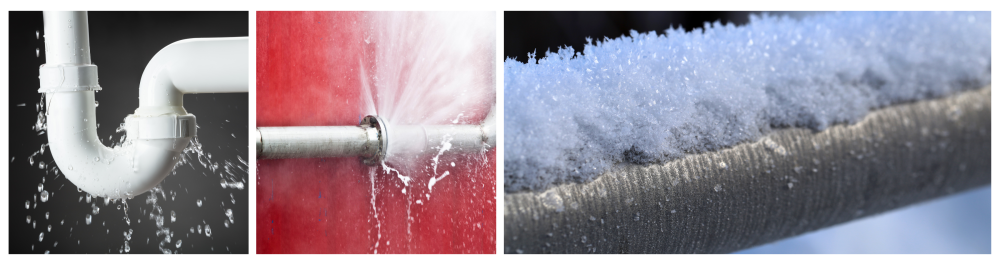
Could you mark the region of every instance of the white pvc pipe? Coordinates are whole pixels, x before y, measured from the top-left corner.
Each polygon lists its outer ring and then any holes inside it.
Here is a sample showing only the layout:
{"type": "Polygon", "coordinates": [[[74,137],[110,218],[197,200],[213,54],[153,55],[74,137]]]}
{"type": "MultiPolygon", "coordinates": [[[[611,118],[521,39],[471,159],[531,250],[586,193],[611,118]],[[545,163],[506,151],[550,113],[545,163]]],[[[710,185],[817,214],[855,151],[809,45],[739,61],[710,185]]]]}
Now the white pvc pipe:
{"type": "Polygon", "coordinates": [[[66,64],[71,64],[80,65],[91,64],[89,40],[88,17],[86,12],[44,12],[43,19],[44,23],[46,63],[51,65],[66,64]]]}
{"type": "Polygon", "coordinates": [[[142,193],[156,186],[172,169],[178,160],[179,153],[188,145],[191,137],[156,139],[134,139],[134,133],[129,132],[128,139],[132,144],[112,149],[105,146],[99,141],[96,131],[95,102],[93,90],[80,92],[55,92],[46,94],[48,139],[52,155],[61,172],[79,188],[93,195],[115,199],[131,197],[142,193]]]}
{"type": "Polygon", "coordinates": [[[144,116],[152,116],[166,114],[187,114],[183,107],[183,94],[249,92],[248,55],[249,44],[247,36],[234,38],[205,38],[181,40],[168,45],[156,54],[144,70],[139,88],[140,105],[134,114],[144,116]]]}
{"type": "Polygon", "coordinates": [[[197,39],[179,41],[161,50],[147,67],[140,82],[140,109],[125,119],[127,134],[126,143],[113,149],[105,146],[97,139],[94,91],[100,90],[97,80],[97,67],[90,62],[86,12],[45,12],[46,62],[38,71],[41,85],[39,92],[46,93],[47,129],[50,150],[59,169],[71,182],[90,194],[115,199],[132,197],[153,188],[168,175],[179,160],[180,153],[196,134],[195,117],[186,113],[181,105],[183,93],[244,92],[248,90],[247,38],[197,39]]]}

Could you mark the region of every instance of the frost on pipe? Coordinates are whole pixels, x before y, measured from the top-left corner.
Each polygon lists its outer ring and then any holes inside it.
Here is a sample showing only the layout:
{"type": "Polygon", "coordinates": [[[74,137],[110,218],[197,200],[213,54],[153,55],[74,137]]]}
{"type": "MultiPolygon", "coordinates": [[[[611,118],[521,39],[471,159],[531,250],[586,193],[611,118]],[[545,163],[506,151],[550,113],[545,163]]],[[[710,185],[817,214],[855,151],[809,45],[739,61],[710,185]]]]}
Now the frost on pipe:
{"type": "Polygon", "coordinates": [[[655,33],[630,32],[629,36],[594,41],[581,52],[566,48],[525,64],[509,59],[504,64],[505,127],[504,184],[506,192],[545,189],[553,184],[590,181],[618,163],[664,163],[692,153],[709,152],[760,139],[774,128],[803,127],[820,130],[835,124],[859,122],[871,110],[896,104],[945,96],[990,85],[990,14],[986,12],[846,12],[822,14],[798,19],[770,16],[754,17],[744,26],[709,24],[689,32],[677,28],[655,33]]]}
{"type": "Polygon", "coordinates": [[[543,191],[505,194],[504,225],[505,253],[726,253],[778,240],[990,183],[990,133],[991,89],[987,87],[943,98],[898,105],[875,111],[854,125],[836,125],[820,132],[797,128],[777,130],[758,141],[713,152],[691,155],[663,164],[631,165],[605,173],[592,182],[566,184],[543,191]]]}

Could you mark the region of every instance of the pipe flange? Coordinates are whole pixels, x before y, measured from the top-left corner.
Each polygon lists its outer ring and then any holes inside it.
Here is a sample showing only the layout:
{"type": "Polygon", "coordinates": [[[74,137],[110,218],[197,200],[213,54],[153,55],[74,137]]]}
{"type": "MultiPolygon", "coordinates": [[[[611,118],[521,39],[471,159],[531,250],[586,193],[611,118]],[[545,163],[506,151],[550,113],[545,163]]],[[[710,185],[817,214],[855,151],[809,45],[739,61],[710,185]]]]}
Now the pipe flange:
{"type": "Polygon", "coordinates": [[[377,143],[373,146],[366,143],[366,148],[374,149],[367,153],[373,154],[370,156],[360,156],[362,162],[367,165],[372,166],[378,165],[385,157],[388,142],[386,124],[381,118],[373,115],[368,115],[363,118],[360,123],[361,127],[366,129],[371,128],[375,129],[377,133],[374,138],[369,137],[368,142],[371,143],[377,143]]]}

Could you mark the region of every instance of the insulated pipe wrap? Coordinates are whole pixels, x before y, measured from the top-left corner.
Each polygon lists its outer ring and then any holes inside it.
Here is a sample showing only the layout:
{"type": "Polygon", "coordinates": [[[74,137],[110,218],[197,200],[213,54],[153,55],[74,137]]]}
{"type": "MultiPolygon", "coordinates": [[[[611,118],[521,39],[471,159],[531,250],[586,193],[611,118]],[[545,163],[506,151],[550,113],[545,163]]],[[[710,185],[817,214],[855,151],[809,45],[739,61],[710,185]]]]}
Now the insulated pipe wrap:
{"type": "Polygon", "coordinates": [[[943,98],[898,105],[874,111],[857,124],[833,126],[820,132],[797,128],[781,129],[758,141],[708,153],[695,154],[663,164],[641,165],[627,164],[606,173],[590,183],[561,185],[544,191],[509,193],[504,198],[504,253],[727,253],[767,243],[991,183],[990,174],[990,87],[943,98]]]}

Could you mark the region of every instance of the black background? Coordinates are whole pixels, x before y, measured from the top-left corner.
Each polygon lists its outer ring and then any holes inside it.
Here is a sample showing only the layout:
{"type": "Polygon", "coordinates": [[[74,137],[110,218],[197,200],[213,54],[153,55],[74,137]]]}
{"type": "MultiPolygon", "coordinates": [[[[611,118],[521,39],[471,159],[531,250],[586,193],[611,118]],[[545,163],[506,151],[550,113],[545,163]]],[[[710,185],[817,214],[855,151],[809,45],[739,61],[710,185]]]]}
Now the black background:
{"type": "MultiPolygon", "coordinates": [[[[35,165],[29,164],[28,157],[47,142],[47,134],[40,135],[32,129],[37,117],[36,104],[40,101],[38,69],[45,59],[44,38],[36,39],[36,30],[44,35],[42,12],[10,12],[9,60],[10,190],[9,196],[10,224],[9,253],[42,253],[46,250],[56,253],[118,253],[124,242],[123,232],[132,229],[131,253],[159,253],[158,244],[165,237],[156,235],[156,225],[149,215],[153,207],[144,202],[150,193],[144,193],[128,201],[131,226],[126,225],[123,212],[113,203],[105,206],[102,198],[94,200],[101,209],[91,225],[85,225],[84,218],[91,210],[91,204],[77,201],[84,194],[65,178],[38,168],[37,161],[44,161],[51,168],[53,164],[50,152],[35,157],[35,165]],[[46,203],[39,202],[37,208],[25,209],[25,201],[32,201],[44,176],[44,189],[54,193],[46,203]],[[37,238],[51,224],[52,232],[46,232],[42,243],[37,238]],[[36,228],[25,222],[28,215],[38,223],[36,228]],[[40,57],[35,55],[35,48],[40,49],[40,57]],[[44,216],[47,211],[51,215],[47,221],[44,216]]],[[[99,82],[103,90],[96,94],[97,107],[98,135],[107,146],[112,142],[107,137],[120,138],[115,130],[125,117],[138,107],[138,86],[142,72],[154,54],[170,43],[187,38],[249,36],[248,12],[89,12],[90,41],[93,63],[98,66],[99,82]]],[[[168,198],[158,200],[166,216],[165,224],[173,233],[170,250],[178,240],[184,240],[178,253],[248,253],[248,210],[249,176],[244,170],[237,173],[246,186],[243,190],[221,188],[219,174],[194,163],[179,168],[162,182],[168,198]],[[196,233],[190,234],[189,229],[203,223],[211,225],[213,234],[211,238],[196,233]],[[236,221],[227,229],[223,224],[227,207],[233,211],[236,221]],[[169,211],[177,212],[177,221],[170,224],[169,211]],[[178,193],[174,202],[170,200],[170,189],[178,193]],[[199,208],[195,202],[199,198],[205,202],[199,208]]],[[[248,93],[194,94],[184,96],[184,108],[197,117],[198,135],[204,151],[212,154],[212,161],[222,165],[226,161],[239,164],[237,156],[248,162],[248,93]]]]}
{"type": "MultiPolygon", "coordinates": [[[[569,46],[582,53],[586,37],[590,37],[594,40],[602,40],[606,37],[617,38],[633,30],[643,33],[651,31],[661,34],[672,25],[676,27],[681,26],[687,31],[703,27],[704,22],[712,22],[719,21],[723,23],[731,22],[738,26],[748,23],[750,14],[761,12],[739,11],[646,11],[635,12],[615,11],[595,11],[579,12],[569,11],[547,12],[517,12],[505,11],[504,16],[504,58],[514,58],[521,62],[527,62],[527,54],[536,50],[536,58],[543,58],[546,50],[554,52],[560,47],[569,46]]],[[[794,16],[794,13],[782,12],[794,16]]]]}

